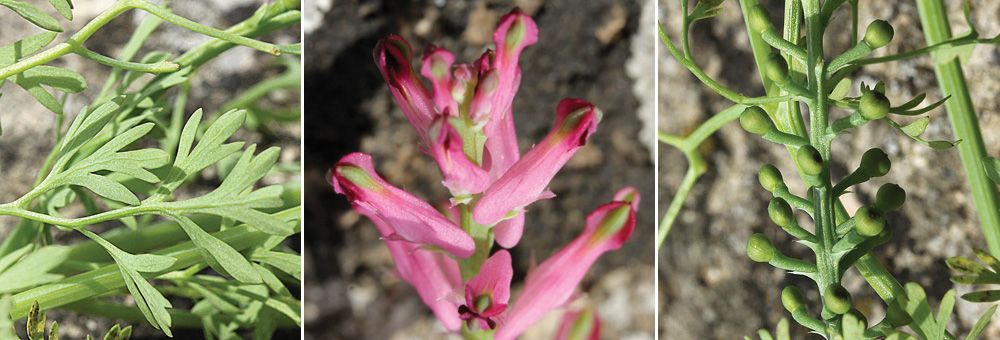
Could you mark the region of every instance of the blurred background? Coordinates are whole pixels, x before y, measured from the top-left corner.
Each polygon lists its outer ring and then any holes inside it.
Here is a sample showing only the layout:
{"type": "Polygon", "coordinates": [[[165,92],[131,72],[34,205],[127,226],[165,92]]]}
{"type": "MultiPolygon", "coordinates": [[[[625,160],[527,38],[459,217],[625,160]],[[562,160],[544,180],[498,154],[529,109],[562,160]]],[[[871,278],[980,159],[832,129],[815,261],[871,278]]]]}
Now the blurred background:
{"type": "MultiPolygon", "coordinates": [[[[702,150],[709,170],[696,184],[659,255],[660,339],[734,339],[755,333],[758,328],[773,330],[780,318],[791,318],[780,304],[780,289],[793,284],[803,291],[812,315],[818,315],[819,295],[812,281],[748,259],[745,244],[752,233],[765,233],[785,255],[813,261],[811,251],[793,241],[768,218],[766,208],[770,195],[758,185],[757,172],[765,162],[778,166],[792,192],[801,195],[806,191],[786,148],[744,131],[737,123],[729,123],[704,144],[702,150]]],[[[986,248],[957,150],[935,150],[914,141],[885,124],[868,124],[834,141],[832,176],[842,178],[858,166],[862,153],[872,147],[882,148],[893,162],[890,174],[853,188],[856,192],[842,197],[849,212],[872,202],[881,183],[899,183],[907,192],[907,200],[901,209],[887,215],[895,236],[888,243],[875,249],[875,255],[901,283],[916,282],[925,288],[934,308],[947,289],[957,289],[960,295],[970,291],[969,286],[953,285],[948,278],[955,274],[943,262],[953,256],[973,257],[972,247],[986,248]]],[[[723,14],[692,26],[690,43],[696,61],[710,76],[731,89],[751,97],[764,94],[750,49],[738,1],[725,1],[723,14]]],[[[672,134],[685,135],[711,116],[733,103],[712,92],[680,65],[659,43],[659,129],[672,134]]],[[[989,155],[1000,155],[1000,103],[995,99],[1000,87],[1000,52],[996,46],[977,46],[964,70],[989,155]]],[[[941,99],[929,55],[897,62],[865,67],[854,74],[851,96],[858,96],[860,83],[885,82],[888,99],[898,104],[927,91],[923,106],[941,99]]],[[[875,52],[876,57],[926,47],[915,3],[907,1],[861,1],[860,30],[876,19],[888,20],[896,30],[894,41],[875,52]]],[[[680,151],[661,143],[658,156],[660,207],[667,207],[686,171],[686,160],[680,151]]],[[[848,271],[842,284],[853,294],[855,304],[874,324],[884,316],[884,304],[855,270],[848,271]]],[[[1000,31],[996,18],[1000,5],[997,1],[971,1],[972,19],[982,37],[995,37],[1000,31]]],[[[827,60],[849,47],[849,13],[845,5],[834,15],[839,19],[826,34],[827,60]]],[[[949,330],[964,336],[991,304],[976,304],[959,300],[949,330]]],[[[680,40],[679,2],[659,0],[658,18],[676,45],[680,40]]],[[[928,140],[955,140],[946,114],[942,108],[929,112],[931,121],[923,137],[928,140]]],[[[948,1],[949,16],[954,35],[967,31],[959,1],[948,1]]],[[[782,21],[782,1],[764,1],[777,24],[782,21]]],[[[820,339],[793,323],[792,339],[820,339]]],[[[1000,325],[994,321],[982,338],[1000,337],[1000,325]]],[[[849,113],[835,108],[830,115],[834,120],[849,113]]]]}
{"type": "MultiPolygon", "coordinates": [[[[13,82],[6,82],[0,102],[0,117],[4,132],[0,139],[0,175],[4,181],[0,194],[0,202],[9,202],[26,193],[34,186],[37,174],[54,143],[58,116],[45,108],[13,82]]],[[[199,108],[205,111],[205,122],[215,116],[223,105],[264,79],[275,77],[287,70],[278,59],[300,60],[297,56],[275,56],[238,45],[201,67],[192,79],[192,87],[185,112],[189,114],[199,108]]],[[[274,145],[282,148],[277,166],[285,169],[262,179],[263,184],[299,183],[298,169],[301,159],[301,132],[297,108],[300,96],[298,90],[280,89],[266,95],[258,102],[260,111],[288,109],[290,114],[281,122],[259,120],[255,128],[245,127],[235,133],[233,139],[258,144],[258,151],[274,145]]],[[[263,3],[255,0],[213,2],[183,1],[171,2],[169,8],[176,14],[211,27],[225,29],[250,17],[263,3]]],[[[112,68],[70,53],[47,64],[77,71],[88,81],[88,88],[81,93],[68,95],[65,108],[67,126],[84,106],[95,100],[112,68]]],[[[98,30],[83,46],[107,56],[118,56],[122,48],[148,13],[131,9],[98,30]]],[[[164,21],[143,45],[137,56],[142,56],[153,51],[166,51],[176,57],[211,38],[164,21]]],[[[100,338],[117,321],[59,311],[48,311],[48,321],[59,321],[60,334],[66,339],[84,339],[87,334],[100,338]]],[[[65,40],[116,1],[109,0],[74,1],[74,21],[64,20],[47,2],[31,1],[34,5],[58,19],[63,31],[49,47],[65,40]]],[[[25,37],[44,32],[5,8],[0,8],[0,46],[7,45],[25,37]]],[[[185,195],[202,194],[219,185],[213,167],[204,172],[204,177],[182,187],[185,195]]],[[[297,25],[260,38],[264,41],[280,44],[299,43],[301,28],[297,25]]],[[[144,323],[134,325],[133,339],[168,339],[162,332],[144,323]]],[[[81,233],[53,231],[56,244],[69,244],[87,240],[81,233]]],[[[174,328],[175,339],[194,339],[203,337],[201,330],[174,328]]],[[[17,223],[17,218],[2,216],[0,220],[0,238],[5,237],[17,223]]],[[[275,339],[300,339],[299,328],[276,333],[275,339]]],[[[121,225],[115,222],[90,227],[91,231],[102,232],[121,225]]],[[[287,245],[299,251],[300,237],[296,235],[288,238],[287,245]]],[[[190,308],[190,301],[183,299],[172,299],[174,307],[190,308]]],[[[25,321],[21,321],[16,327],[23,338],[25,321]]],[[[172,99],[176,94],[174,90],[166,95],[172,99]]],[[[297,297],[300,291],[291,289],[297,297]]]]}
{"type": "MultiPolygon", "coordinates": [[[[329,167],[347,153],[358,151],[372,154],[376,169],[389,182],[433,203],[448,198],[437,166],[417,148],[418,137],[391,96],[371,56],[377,41],[392,33],[405,37],[419,57],[429,42],[454,52],[457,62],[469,63],[493,46],[492,35],[499,18],[516,5],[534,18],[539,28],[539,43],[526,48],[520,59],[522,82],[512,108],[522,154],[547,134],[555,122],[555,105],[566,96],[587,99],[605,112],[597,131],[549,185],[557,197],[529,205],[524,239],[511,251],[515,269],[513,297],[517,295],[532,258],[542,261],[578,235],[584,226],[584,217],[626,185],[638,187],[643,197],[634,234],[623,248],[600,257],[579,288],[587,294],[586,301],[599,311],[604,339],[652,339],[654,327],[653,234],[653,96],[653,2],[642,8],[639,1],[442,0],[432,1],[322,0],[304,2],[306,116],[305,211],[306,238],[304,319],[307,339],[440,339],[444,331],[412,287],[391,275],[392,260],[372,223],[352,211],[346,199],[333,191],[325,176],[329,167]]],[[[559,323],[559,313],[553,313],[521,338],[550,340],[559,323]]]]}

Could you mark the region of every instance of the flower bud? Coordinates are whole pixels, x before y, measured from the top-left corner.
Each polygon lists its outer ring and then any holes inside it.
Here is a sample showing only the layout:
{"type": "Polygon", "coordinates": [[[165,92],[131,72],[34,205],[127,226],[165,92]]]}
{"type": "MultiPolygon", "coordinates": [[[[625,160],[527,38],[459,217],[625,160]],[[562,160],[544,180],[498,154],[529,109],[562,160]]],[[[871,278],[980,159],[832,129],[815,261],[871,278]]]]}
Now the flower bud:
{"type": "Polygon", "coordinates": [[[890,107],[890,102],[884,94],[877,91],[872,90],[870,91],[864,91],[860,99],[858,111],[866,120],[877,120],[885,117],[889,111],[890,107]]]}
{"type": "Polygon", "coordinates": [[[775,197],[770,200],[768,207],[768,212],[771,219],[773,221],[778,225],[783,227],[795,223],[795,221],[792,209],[788,203],[782,198],[775,197]]]}
{"type": "Polygon", "coordinates": [[[752,30],[758,33],[762,33],[775,28],[769,11],[763,6],[758,4],[751,7],[749,15],[750,21],[750,26],[752,30]]]}
{"type": "Polygon", "coordinates": [[[804,298],[801,292],[797,287],[793,286],[788,286],[783,289],[781,296],[781,300],[784,307],[790,313],[804,307],[804,298]]]}
{"type": "Polygon", "coordinates": [[[769,262],[776,252],[776,250],[772,243],[764,234],[758,233],[752,235],[748,241],[746,250],[749,257],[756,262],[769,262]]]}
{"type": "Polygon", "coordinates": [[[778,84],[784,84],[788,76],[788,65],[785,59],[778,53],[771,53],[766,60],[763,66],[765,76],[772,81],[778,84]]]}
{"type": "Polygon", "coordinates": [[[823,160],[819,152],[809,144],[798,149],[796,153],[796,159],[798,164],[805,174],[813,176],[817,176],[822,172],[823,166],[823,160]]]}
{"type": "Polygon", "coordinates": [[[880,177],[886,175],[891,168],[891,163],[887,155],[880,149],[876,148],[872,148],[864,153],[861,160],[860,168],[868,177],[880,177]]]}
{"type": "Polygon", "coordinates": [[[862,236],[870,237],[875,236],[881,233],[886,223],[885,217],[877,210],[867,206],[863,206],[857,210],[853,218],[855,225],[855,231],[862,236]]]}
{"type": "Polygon", "coordinates": [[[764,164],[759,171],[758,177],[760,185],[766,190],[770,192],[777,190],[780,186],[784,185],[783,179],[781,174],[779,170],[773,165],[769,164],[764,164]]]}
{"type": "Polygon", "coordinates": [[[755,134],[762,135],[770,130],[773,124],[763,109],[757,106],[750,106],[744,110],[740,117],[740,125],[747,131],[755,134]]]}
{"type": "Polygon", "coordinates": [[[863,40],[867,45],[873,49],[876,49],[884,46],[892,40],[894,33],[893,27],[885,20],[876,20],[869,24],[863,40]]]}
{"type": "Polygon", "coordinates": [[[906,194],[904,190],[896,184],[890,183],[886,183],[880,187],[876,195],[874,206],[876,208],[883,212],[885,212],[897,209],[905,202],[906,194]]]}
{"type": "Polygon", "coordinates": [[[828,286],[825,291],[824,298],[825,307],[831,312],[835,314],[845,314],[851,307],[852,301],[850,293],[841,285],[837,283],[835,283],[828,286]]]}

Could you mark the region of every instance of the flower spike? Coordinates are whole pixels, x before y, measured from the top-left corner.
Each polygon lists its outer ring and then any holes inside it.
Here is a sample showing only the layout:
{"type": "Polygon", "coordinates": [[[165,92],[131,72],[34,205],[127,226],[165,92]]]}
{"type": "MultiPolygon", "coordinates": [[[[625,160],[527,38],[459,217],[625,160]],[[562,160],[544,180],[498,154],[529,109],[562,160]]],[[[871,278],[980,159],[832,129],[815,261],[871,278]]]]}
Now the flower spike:
{"type": "Polygon", "coordinates": [[[493,225],[513,212],[516,213],[524,207],[538,199],[551,197],[551,193],[545,190],[549,183],[561,167],[565,164],[596,130],[598,123],[601,119],[602,113],[598,108],[582,100],[576,99],[565,99],[559,105],[557,111],[557,123],[548,136],[530,150],[520,159],[499,179],[487,189],[476,206],[473,215],[476,222],[485,225],[493,225]]]}
{"type": "Polygon", "coordinates": [[[488,258],[482,265],[479,274],[472,278],[465,287],[465,304],[459,306],[458,311],[461,319],[466,321],[471,326],[476,320],[482,329],[497,329],[498,321],[507,310],[510,293],[510,286],[513,274],[510,254],[505,250],[501,250],[488,258]]]}
{"type": "MultiPolygon", "coordinates": [[[[568,301],[588,270],[598,257],[605,252],[617,249],[630,237],[635,225],[635,211],[630,202],[616,201],[599,207],[587,217],[585,230],[568,245],[542,263],[527,275],[524,290],[511,307],[503,327],[499,328],[495,336],[495,340],[506,340],[513,339],[544,316],[548,311],[560,307],[568,301]]],[[[637,192],[633,197],[638,198],[637,192]]]]}
{"type": "Polygon", "coordinates": [[[370,156],[363,153],[353,153],[344,157],[330,169],[331,182],[336,192],[346,196],[356,211],[367,216],[373,216],[385,221],[395,232],[384,237],[388,239],[403,239],[411,242],[436,246],[461,259],[469,256],[476,250],[472,238],[457,225],[437,211],[429,204],[403,190],[394,187],[379,176],[374,170],[370,156]]]}
{"type": "Polygon", "coordinates": [[[380,70],[396,101],[426,146],[431,144],[426,134],[434,119],[438,114],[436,110],[430,93],[418,79],[411,63],[412,57],[412,51],[406,40],[397,35],[391,35],[379,41],[372,54],[380,70]]]}

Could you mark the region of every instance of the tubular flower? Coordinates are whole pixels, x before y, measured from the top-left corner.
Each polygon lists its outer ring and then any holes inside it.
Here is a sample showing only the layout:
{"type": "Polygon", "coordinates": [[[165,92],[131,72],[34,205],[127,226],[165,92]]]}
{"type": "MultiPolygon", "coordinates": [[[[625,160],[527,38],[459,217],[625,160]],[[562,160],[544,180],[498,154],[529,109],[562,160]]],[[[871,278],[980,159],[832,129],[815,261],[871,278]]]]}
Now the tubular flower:
{"type": "MultiPolygon", "coordinates": [[[[512,306],[502,327],[498,329],[495,335],[495,340],[504,340],[513,339],[544,316],[549,311],[559,307],[566,303],[582,280],[584,275],[599,256],[608,251],[618,249],[631,236],[635,222],[635,210],[630,201],[615,201],[598,208],[587,217],[585,230],[568,245],[542,263],[527,275],[524,290],[512,306]]],[[[639,196],[635,193],[631,195],[636,201],[639,196]]],[[[632,187],[623,190],[635,191],[632,187]]]]}
{"type": "Polygon", "coordinates": [[[481,267],[479,274],[469,280],[465,287],[465,304],[458,307],[458,312],[461,319],[466,321],[470,329],[476,320],[482,329],[496,329],[500,317],[507,309],[507,305],[510,295],[510,286],[513,274],[510,254],[505,250],[500,250],[485,261],[481,267]]]}
{"type": "Polygon", "coordinates": [[[559,330],[555,338],[557,340],[598,340],[600,337],[600,320],[596,313],[590,309],[585,309],[580,311],[568,312],[564,314],[559,330]]]}
{"type": "Polygon", "coordinates": [[[552,197],[552,193],[545,190],[549,183],[561,167],[565,164],[596,130],[603,113],[597,108],[581,99],[565,99],[558,105],[556,125],[546,138],[530,150],[519,160],[499,179],[492,184],[485,192],[475,208],[473,216],[476,222],[485,225],[493,225],[512,212],[517,213],[527,205],[539,199],[552,197]]]}
{"type": "Polygon", "coordinates": [[[396,231],[383,220],[376,215],[365,215],[373,221],[384,239],[397,269],[396,273],[400,279],[414,286],[422,300],[434,313],[437,318],[448,331],[459,331],[462,321],[454,303],[448,301],[444,298],[456,288],[461,285],[461,273],[457,262],[452,258],[442,253],[423,249],[417,244],[400,240],[393,240],[389,237],[396,231]]]}
{"type": "Polygon", "coordinates": [[[443,185],[448,188],[453,196],[466,198],[471,194],[476,194],[482,192],[490,185],[491,181],[488,173],[477,165],[467,157],[463,150],[463,141],[460,135],[451,125],[446,118],[439,118],[432,127],[431,134],[435,141],[430,152],[444,175],[443,185]]]}
{"type": "Polygon", "coordinates": [[[373,53],[374,58],[391,92],[407,118],[416,130],[425,145],[431,145],[426,132],[437,115],[431,95],[417,77],[411,65],[412,53],[410,46],[401,36],[391,35],[379,41],[373,53]]]}
{"type": "Polygon", "coordinates": [[[362,153],[353,153],[344,157],[331,168],[331,182],[336,192],[346,196],[356,211],[370,217],[382,220],[395,231],[383,237],[392,240],[401,239],[416,243],[436,246],[455,256],[462,258],[470,256],[475,248],[472,238],[457,225],[437,211],[429,204],[403,190],[394,187],[381,178],[374,170],[370,156],[362,153]]]}

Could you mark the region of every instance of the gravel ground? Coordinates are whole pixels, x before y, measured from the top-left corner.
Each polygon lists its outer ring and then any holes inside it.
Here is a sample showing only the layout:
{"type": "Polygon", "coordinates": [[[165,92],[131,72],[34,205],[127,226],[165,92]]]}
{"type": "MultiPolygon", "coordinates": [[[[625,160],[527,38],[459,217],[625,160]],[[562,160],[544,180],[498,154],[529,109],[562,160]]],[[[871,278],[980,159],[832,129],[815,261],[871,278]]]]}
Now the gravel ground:
{"type": "MultiPolygon", "coordinates": [[[[695,185],[662,251],[658,276],[661,339],[736,339],[762,328],[772,329],[781,318],[789,316],[780,305],[781,286],[796,285],[805,292],[808,306],[818,307],[818,293],[811,281],[747,259],[745,243],[752,233],[763,232],[788,256],[811,259],[807,249],[793,241],[769,220],[765,209],[770,195],[757,185],[756,173],[762,164],[771,163],[781,169],[792,191],[801,195],[805,189],[795,172],[786,149],[743,131],[737,123],[730,123],[707,141],[702,150],[708,165],[708,173],[695,185]]],[[[889,175],[857,187],[854,194],[843,197],[849,211],[872,201],[879,184],[898,183],[907,191],[907,201],[902,209],[887,216],[895,234],[889,243],[876,249],[875,254],[900,282],[917,282],[925,288],[934,306],[949,288],[968,293],[969,287],[953,285],[948,279],[952,274],[943,261],[951,256],[973,256],[971,247],[986,247],[956,150],[932,150],[881,124],[870,124],[836,140],[833,151],[833,176],[840,179],[857,165],[864,150],[877,146],[886,151],[894,163],[889,175]]],[[[727,1],[721,16],[693,25],[691,42],[696,60],[710,76],[729,88],[748,95],[762,95],[737,1],[727,1]]],[[[674,60],[662,45],[659,51],[659,128],[674,135],[689,132],[708,117],[731,103],[710,91],[674,60]]],[[[978,46],[964,69],[990,155],[1000,154],[1000,104],[995,100],[1000,84],[1000,53],[995,46],[978,46]]],[[[925,56],[904,61],[864,68],[854,76],[852,97],[857,95],[860,80],[870,84],[884,80],[891,101],[898,104],[922,92],[929,94],[923,105],[940,99],[930,57],[925,56]]],[[[875,55],[903,52],[925,46],[915,5],[911,2],[862,2],[861,21],[864,25],[877,18],[885,18],[896,28],[895,40],[875,55]]],[[[682,154],[662,144],[659,150],[661,206],[665,207],[679,186],[687,164],[682,154]]],[[[885,306],[856,271],[848,271],[843,284],[852,292],[856,306],[872,320],[880,320],[885,306]]],[[[1000,30],[996,17],[1000,7],[996,1],[972,1],[973,20],[983,37],[994,37],[1000,30]]],[[[988,306],[960,301],[948,330],[964,336],[988,306]]],[[[924,137],[929,140],[955,139],[943,108],[930,112],[931,122],[924,137]]],[[[661,1],[659,14],[676,44],[680,33],[677,1],[661,1]]],[[[827,35],[828,50],[843,51],[847,46],[849,28],[844,25],[827,35]]],[[[947,2],[954,33],[966,32],[959,2],[947,2]]],[[[777,23],[780,18],[780,1],[761,1],[769,6],[777,23]]],[[[993,323],[982,338],[1000,337],[1000,324],[993,323]]],[[[793,338],[819,338],[794,327],[793,338]]],[[[842,110],[833,110],[833,118],[847,114],[842,110]]],[[[842,19],[849,14],[843,9],[838,14],[842,19]]]]}
{"type": "MultiPolygon", "coordinates": [[[[4,132],[0,139],[0,174],[5,180],[0,193],[0,201],[9,202],[29,191],[46,156],[53,146],[57,116],[40,105],[28,94],[9,81],[3,88],[0,115],[4,132]]],[[[208,115],[219,109],[221,105],[264,78],[276,75],[283,70],[270,66],[274,57],[245,47],[236,47],[200,69],[192,88],[186,113],[202,107],[208,115]]],[[[212,27],[226,28],[250,16],[260,5],[260,1],[241,0],[211,3],[182,1],[170,4],[176,14],[212,27]]],[[[86,91],[67,97],[67,125],[80,109],[96,98],[111,68],[70,54],[48,64],[73,70],[81,74],[89,82],[86,91]]],[[[133,10],[111,21],[83,45],[99,53],[115,56],[145,16],[145,12],[133,10]]],[[[301,133],[298,123],[274,126],[266,134],[244,131],[237,132],[235,139],[259,143],[259,147],[278,146],[282,148],[281,163],[296,163],[301,157],[300,147],[301,133]]],[[[168,51],[176,56],[210,38],[164,22],[139,52],[140,56],[155,50],[168,51]]],[[[47,319],[59,321],[61,335],[66,338],[81,339],[87,335],[98,336],[111,327],[115,321],[50,310],[47,319]]],[[[75,1],[74,20],[70,22],[62,18],[46,2],[31,2],[59,19],[64,31],[55,40],[60,43],[115,1],[108,0],[75,1]]],[[[6,8],[0,8],[0,46],[43,31],[18,17],[6,8]]],[[[294,26],[280,33],[267,36],[264,40],[284,44],[298,42],[300,29],[294,26]]],[[[135,325],[134,339],[157,339],[166,338],[161,332],[146,325],[135,325]]],[[[68,244],[84,239],[79,233],[54,232],[57,243],[68,244]]],[[[299,98],[298,93],[289,92],[269,99],[282,105],[293,105],[299,98]]],[[[174,329],[175,339],[202,338],[201,330],[174,329]]],[[[17,222],[14,218],[0,216],[0,237],[6,236],[17,222]]],[[[276,338],[299,338],[299,330],[280,332],[276,338]]],[[[283,182],[299,178],[266,178],[265,181],[283,182]]],[[[291,245],[298,249],[299,240],[292,238],[291,245]]],[[[95,226],[96,230],[106,230],[109,226],[95,226]]],[[[206,178],[207,185],[218,179],[206,178]]],[[[175,303],[179,306],[190,305],[186,303],[175,303]]],[[[18,328],[24,330],[23,320],[18,328]]]]}
{"type": "MultiPolygon", "coordinates": [[[[425,44],[432,42],[455,53],[458,61],[470,62],[490,46],[497,19],[515,4],[534,17],[540,28],[540,43],[527,48],[521,58],[523,81],[513,109],[522,154],[552,128],[554,107],[564,97],[586,98],[606,113],[596,133],[549,185],[558,196],[529,206],[526,236],[512,252],[516,282],[523,280],[533,253],[540,261],[579,234],[585,216],[626,184],[637,187],[644,197],[633,236],[622,249],[601,257],[580,286],[603,319],[603,339],[652,339],[654,326],[653,281],[653,167],[649,139],[635,138],[652,120],[652,48],[652,30],[639,30],[641,14],[648,16],[646,25],[652,29],[652,5],[644,13],[638,2],[604,1],[422,1],[404,2],[371,0],[311,2],[319,12],[306,19],[306,161],[305,172],[307,237],[306,242],[305,319],[308,339],[435,339],[443,337],[442,329],[412,288],[389,274],[393,262],[370,222],[351,211],[344,197],[335,194],[324,176],[330,166],[347,153],[359,150],[373,155],[376,169],[390,182],[433,202],[447,197],[437,167],[415,147],[417,137],[389,93],[370,55],[378,40],[393,32],[404,36],[419,56],[425,44]]],[[[555,312],[522,338],[549,339],[560,319],[555,312]]]]}

